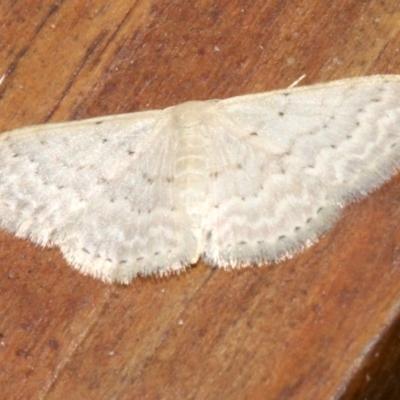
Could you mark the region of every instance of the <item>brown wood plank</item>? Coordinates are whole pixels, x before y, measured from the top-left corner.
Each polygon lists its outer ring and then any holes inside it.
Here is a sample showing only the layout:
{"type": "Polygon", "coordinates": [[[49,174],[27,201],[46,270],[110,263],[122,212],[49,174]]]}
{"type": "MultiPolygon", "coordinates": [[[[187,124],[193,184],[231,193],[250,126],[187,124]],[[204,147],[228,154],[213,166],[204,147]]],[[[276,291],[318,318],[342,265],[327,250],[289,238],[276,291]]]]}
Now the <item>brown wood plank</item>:
{"type": "MultiPolygon", "coordinates": [[[[83,276],[67,266],[58,250],[40,248],[0,231],[0,397],[10,399],[60,399],[73,397],[77,399],[299,399],[382,398],[391,398],[397,358],[396,354],[400,303],[400,175],[364,200],[348,206],[334,228],[309,250],[279,265],[229,272],[214,270],[200,263],[179,276],[163,279],[138,279],[128,286],[110,286],[83,276]]],[[[334,1],[204,1],[125,1],[121,0],[53,1],[3,0],[0,4],[0,77],[6,74],[0,87],[0,131],[47,121],[60,121],[163,107],[192,99],[220,98],[287,87],[305,73],[304,85],[341,78],[381,73],[400,74],[400,4],[394,0],[376,2],[334,1]]]]}

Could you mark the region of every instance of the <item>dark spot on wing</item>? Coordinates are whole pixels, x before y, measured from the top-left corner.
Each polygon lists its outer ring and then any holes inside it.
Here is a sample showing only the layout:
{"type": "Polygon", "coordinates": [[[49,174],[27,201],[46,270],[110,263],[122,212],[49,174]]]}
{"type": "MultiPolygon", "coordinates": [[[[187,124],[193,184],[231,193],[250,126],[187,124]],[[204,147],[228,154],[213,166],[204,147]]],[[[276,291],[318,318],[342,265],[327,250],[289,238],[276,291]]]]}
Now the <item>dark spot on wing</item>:
{"type": "Polygon", "coordinates": [[[212,171],[214,172],[210,172],[209,176],[214,179],[215,179],[219,176],[219,172],[217,171],[212,171]]]}
{"type": "Polygon", "coordinates": [[[154,182],[154,180],[145,173],[143,173],[143,179],[147,181],[149,184],[153,184],[154,182]]]}

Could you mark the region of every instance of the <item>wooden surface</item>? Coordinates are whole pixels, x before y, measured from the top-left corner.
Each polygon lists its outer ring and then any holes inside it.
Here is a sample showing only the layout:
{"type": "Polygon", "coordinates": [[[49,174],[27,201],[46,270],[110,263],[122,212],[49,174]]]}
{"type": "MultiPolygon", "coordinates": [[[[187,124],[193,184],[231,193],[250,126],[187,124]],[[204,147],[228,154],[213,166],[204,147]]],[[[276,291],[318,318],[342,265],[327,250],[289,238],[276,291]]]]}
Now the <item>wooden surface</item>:
{"type": "MultiPolygon", "coordinates": [[[[400,262],[400,175],[367,198],[346,208],[337,224],[319,243],[295,258],[277,265],[230,272],[218,271],[200,263],[179,276],[166,279],[138,279],[128,286],[110,286],[81,275],[67,266],[58,249],[42,249],[0,231],[0,395],[5,399],[333,399],[389,399],[395,392],[399,364],[400,262]]],[[[6,0],[0,2],[0,77],[4,75],[0,90],[0,131],[47,121],[60,121],[163,107],[192,99],[220,98],[287,87],[305,73],[302,85],[376,73],[400,73],[400,5],[397,0],[367,1],[261,1],[209,1],[43,0],[39,2],[6,0]]]]}

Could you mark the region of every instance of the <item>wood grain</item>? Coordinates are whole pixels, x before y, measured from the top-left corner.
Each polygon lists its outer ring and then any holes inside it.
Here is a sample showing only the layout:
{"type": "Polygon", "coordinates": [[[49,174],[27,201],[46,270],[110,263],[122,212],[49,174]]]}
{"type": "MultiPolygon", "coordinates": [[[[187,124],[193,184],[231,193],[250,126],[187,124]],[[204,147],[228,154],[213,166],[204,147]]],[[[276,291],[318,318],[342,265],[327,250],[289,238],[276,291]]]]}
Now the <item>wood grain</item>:
{"type": "MultiPolygon", "coordinates": [[[[0,231],[0,385],[4,399],[292,399],[388,399],[395,395],[399,355],[398,344],[400,301],[400,175],[369,197],[346,208],[337,224],[320,242],[299,256],[278,265],[228,272],[211,269],[200,263],[181,275],[163,279],[138,279],[128,286],[110,286],[83,276],[68,267],[57,249],[42,249],[0,231]]],[[[284,88],[306,73],[303,85],[341,78],[373,74],[400,74],[400,4],[395,0],[375,2],[335,1],[250,1],[231,0],[169,1],[44,0],[40,2],[3,0],[0,4],[0,77],[4,75],[0,88],[0,131],[47,121],[59,121],[156,108],[161,108],[191,99],[210,99],[284,88]]]]}

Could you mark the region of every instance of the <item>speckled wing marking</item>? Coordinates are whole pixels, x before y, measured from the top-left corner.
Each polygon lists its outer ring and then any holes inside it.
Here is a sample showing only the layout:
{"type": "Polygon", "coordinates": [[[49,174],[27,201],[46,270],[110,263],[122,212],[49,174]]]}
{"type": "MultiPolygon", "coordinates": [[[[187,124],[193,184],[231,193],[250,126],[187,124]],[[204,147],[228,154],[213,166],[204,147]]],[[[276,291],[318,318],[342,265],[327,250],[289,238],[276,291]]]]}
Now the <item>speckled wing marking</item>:
{"type": "Polygon", "coordinates": [[[203,258],[210,264],[225,267],[256,265],[288,257],[317,240],[318,236],[330,227],[346,203],[367,194],[395,174],[400,165],[400,76],[389,75],[341,80],[325,84],[203,102],[188,102],[167,109],[98,118],[68,123],[39,125],[0,134],[0,227],[44,246],[58,246],[70,264],[82,272],[109,282],[129,283],[136,275],[163,274],[179,271],[203,258]]]}
{"type": "Polygon", "coordinates": [[[179,137],[176,131],[169,132],[161,111],[94,119],[69,123],[42,125],[6,133],[0,136],[0,216],[1,226],[21,237],[28,238],[41,245],[59,246],[67,261],[82,272],[109,281],[128,282],[138,274],[162,273],[181,269],[192,262],[197,244],[190,230],[190,222],[184,210],[179,208],[178,194],[174,182],[175,168],[174,157],[179,137]]]}
{"type": "Polygon", "coordinates": [[[400,76],[373,76],[369,77],[335,81],[331,83],[238,97],[221,101],[216,105],[221,119],[218,132],[209,151],[211,208],[209,212],[208,227],[211,234],[206,247],[206,258],[208,262],[223,266],[243,266],[281,260],[312,244],[321,233],[329,229],[346,203],[367,194],[392,176],[400,167],[400,76]],[[218,155],[211,149],[218,149],[218,155]]]}

